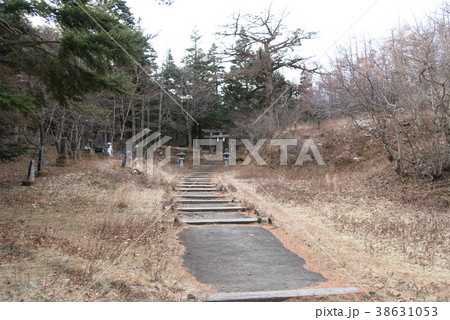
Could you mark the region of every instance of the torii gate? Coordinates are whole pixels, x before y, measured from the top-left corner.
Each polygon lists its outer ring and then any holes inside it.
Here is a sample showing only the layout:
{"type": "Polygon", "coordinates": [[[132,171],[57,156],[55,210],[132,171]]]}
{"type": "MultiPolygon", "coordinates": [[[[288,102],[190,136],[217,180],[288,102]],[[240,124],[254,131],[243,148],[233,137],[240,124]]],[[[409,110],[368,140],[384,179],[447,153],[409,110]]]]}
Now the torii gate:
{"type": "Polygon", "coordinates": [[[213,153],[212,152],[212,145],[213,139],[218,139],[215,141],[219,142],[221,139],[224,144],[227,138],[229,139],[230,138],[230,134],[225,134],[224,135],[223,130],[217,129],[203,129],[202,131],[205,135],[204,134],[204,138],[209,138],[210,140],[209,150],[209,154],[213,153]]]}

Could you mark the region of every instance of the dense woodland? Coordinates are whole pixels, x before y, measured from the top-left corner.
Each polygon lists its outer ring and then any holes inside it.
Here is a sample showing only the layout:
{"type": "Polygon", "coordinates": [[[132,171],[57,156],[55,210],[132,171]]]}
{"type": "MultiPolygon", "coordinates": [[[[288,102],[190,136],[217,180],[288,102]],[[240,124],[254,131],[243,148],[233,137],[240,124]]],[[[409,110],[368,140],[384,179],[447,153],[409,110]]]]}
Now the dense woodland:
{"type": "Polygon", "coordinates": [[[193,29],[190,46],[179,65],[169,51],[163,64],[158,66],[156,54],[151,45],[152,35],[145,34],[123,0],[5,0],[0,3],[0,157],[2,161],[12,160],[27,151],[36,152],[48,141],[54,141],[58,152],[62,152],[61,141],[68,141],[70,157],[81,157],[83,148],[99,129],[107,131],[109,140],[116,146],[145,127],[169,136],[173,145],[190,147],[194,137],[201,137],[201,129],[224,128],[237,138],[257,139],[272,137],[302,121],[321,121],[345,116],[353,118],[356,124],[378,139],[399,175],[410,173],[435,178],[444,177],[450,169],[450,4],[444,4],[426,20],[411,26],[399,27],[383,39],[354,41],[347,47],[342,47],[328,70],[296,54],[303,43],[317,36],[303,29],[287,30],[283,23],[285,16],[268,10],[258,15],[238,15],[218,33],[232,44],[225,49],[214,44],[204,50],[200,34],[193,29]],[[298,84],[287,81],[281,71],[287,68],[298,70],[298,84]],[[31,23],[37,17],[46,20],[46,24],[31,23]]]}

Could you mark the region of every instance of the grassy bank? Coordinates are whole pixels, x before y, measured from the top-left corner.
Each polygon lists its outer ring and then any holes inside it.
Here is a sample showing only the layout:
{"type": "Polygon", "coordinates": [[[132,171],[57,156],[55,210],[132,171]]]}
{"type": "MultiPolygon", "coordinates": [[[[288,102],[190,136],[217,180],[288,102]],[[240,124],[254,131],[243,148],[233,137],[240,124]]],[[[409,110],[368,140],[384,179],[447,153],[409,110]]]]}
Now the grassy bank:
{"type": "MultiPolygon", "coordinates": [[[[391,164],[387,161],[380,144],[365,132],[354,127],[348,120],[326,122],[320,129],[312,125],[302,125],[279,136],[299,139],[310,138],[314,140],[326,164],[325,168],[310,162],[302,166],[292,166],[299,149],[289,154],[290,166],[277,166],[279,150],[267,149],[262,152],[269,165],[264,167],[250,165],[246,167],[235,167],[223,172],[221,176],[222,184],[234,192],[236,196],[261,213],[272,217],[274,221],[273,231],[281,230],[294,240],[293,248],[309,261],[311,268],[326,275],[331,280],[329,284],[359,286],[366,291],[359,295],[342,299],[373,301],[449,301],[450,237],[450,199],[448,178],[435,181],[422,177],[407,176],[399,177],[391,168],[391,164]]],[[[332,297],[326,299],[333,301],[338,298],[332,297]]]]}
{"type": "Polygon", "coordinates": [[[183,278],[178,270],[176,232],[170,220],[172,212],[168,208],[169,192],[177,174],[170,169],[153,176],[145,176],[121,167],[121,159],[101,157],[73,162],[70,166],[61,168],[52,165],[55,155],[48,154],[49,172],[44,176],[38,177],[35,184],[29,187],[21,186],[20,182],[25,178],[28,161],[26,157],[18,161],[1,164],[0,189],[0,301],[174,301],[185,299],[185,290],[190,284],[183,284],[183,278]]]}

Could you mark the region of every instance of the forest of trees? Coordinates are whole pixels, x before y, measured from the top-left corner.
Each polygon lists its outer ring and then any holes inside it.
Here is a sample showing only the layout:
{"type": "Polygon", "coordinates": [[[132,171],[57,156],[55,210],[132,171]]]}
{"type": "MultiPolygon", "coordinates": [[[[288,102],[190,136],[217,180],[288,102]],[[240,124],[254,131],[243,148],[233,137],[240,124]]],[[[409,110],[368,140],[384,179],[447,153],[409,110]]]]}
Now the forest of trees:
{"type": "Polygon", "coordinates": [[[285,14],[274,14],[270,9],[259,15],[238,16],[218,34],[234,43],[225,49],[212,44],[206,51],[202,47],[201,36],[196,30],[192,30],[191,43],[179,65],[169,51],[163,64],[158,66],[156,54],[151,45],[152,35],[145,34],[123,0],[50,0],[4,0],[0,4],[0,160],[12,160],[27,150],[37,150],[51,138],[59,151],[63,140],[68,141],[71,157],[81,157],[81,150],[99,129],[107,131],[109,140],[116,146],[145,127],[171,137],[173,145],[190,147],[193,138],[200,137],[201,128],[225,128],[235,136],[253,140],[273,136],[279,131],[300,121],[352,116],[356,123],[371,133],[384,145],[388,157],[401,175],[410,167],[420,174],[440,178],[450,167],[450,38],[449,5],[444,5],[436,15],[424,22],[394,30],[385,40],[356,42],[340,51],[329,70],[308,67],[304,58],[295,54],[304,41],[314,38],[315,34],[301,29],[287,30],[284,25],[285,14]],[[298,84],[287,81],[281,71],[287,68],[299,70],[298,84]],[[31,17],[39,17],[48,22],[43,25],[33,25],[31,17]]]}
{"type": "Polygon", "coordinates": [[[368,40],[354,43],[347,48],[342,48],[329,71],[322,76],[316,91],[316,110],[321,110],[330,115],[347,115],[353,118],[356,124],[369,132],[383,144],[388,158],[392,162],[400,175],[410,172],[433,178],[444,176],[450,169],[450,3],[446,3],[434,14],[427,19],[412,26],[403,26],[391,32],[386,38],[378,41],[368,40]]]}
{"type": "MultiPolygon", "coordinates": [[[[277,104],[293,108],[298,95],[298,87],[286,81],[278,71],[282,66],[306,70],[300,57],[286,59],[286,53],[311,36],[299,29],[286,36],[281,31],[284,16],[275,16],[268,10],[263,20],[254,22],[248,15],[236,34],[226,34],[235,38],[236,44],[225,50],[213,44],[205,52],[201,46],[201,35],[194,29],[191,36],[192,45],[187,49],[180,66],[176,64],[170,51],[161,67],[156,64],[156,55],[151,46],[152,35],[145,35],[123,0],[86,1],[70,1],[8,0],[0,6],[1,74],[2,148],[0,154],[2,159],[12,159],[24,151],[23,144],[12,142],[8,135],[38,136],[38,139],[27,139],[26,144],[38,147],[51,137],[59,149],[61,139],[69,139],[71,156],[79,157],[81,149],[97,130],[107,130],[109,140],[115,144],[130,137],[145,127],[173,137],[173,143],[183,146],[190,146],[193,136],[198,137],[202,128],[225,128],[238,130],[249,126],[239,126],[239,122],[259,114],[273,103],[276,96],[288,88],[287,98],[277,104]],[[46,19],[47,24],[37,26],[31,22],[31,16],[46,19]],[[269,30],[256,38],[255,27],[269,30]],[[231,63],[231,70],[226,73],[223,62],[231,63]],[[259,48],[259,44],[265,45],[265,49],[259,48]]],[[[279,127],[283,110],[270,108],[270,132],[279,127]]]]}

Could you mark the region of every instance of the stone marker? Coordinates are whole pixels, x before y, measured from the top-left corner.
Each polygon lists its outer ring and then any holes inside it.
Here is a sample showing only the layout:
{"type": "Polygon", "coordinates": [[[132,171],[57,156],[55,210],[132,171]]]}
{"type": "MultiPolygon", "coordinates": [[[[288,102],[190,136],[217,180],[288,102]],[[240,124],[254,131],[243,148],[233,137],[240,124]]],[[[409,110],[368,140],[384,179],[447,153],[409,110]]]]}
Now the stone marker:
{"type": "Polygon", "coordinates": [[[28,186],[32,185],[35,181],[35,173],[34,160],[32,160],[31,159],[30,164],[28,169],[27,180],[22,183],[22,185],[28,186]]]}
{"type": "Polygon", "coordinates": [[[113,157],[113,148],[112,143],[108,142],[110,143],[107,143],[107,147],[106,151],[107,155],[111,157],[112,155],[113,157]]]}
{"type": "Polygon", "coordinates": [[[87,158],[91,158],[96,155],[93,149],[93,143],[92,139],[87,139],[87,140],[84,146],[83,151],[83,156],[87,158]]]}
{"type": "Polygon", "coordinates": [[[68,152],[69,146],[67,138],[63,137],[61,140],[60,144],[60,148],[58,154],[58,156],[56,160],[56,165],[59,166],[66,166],[68,163],[68,152]]]}
{"type": "Polygon", "coordinates": [[[97,132],[95,144],[95,152],[98,153],[103,153],[106,146],[106,134],[108,134],[104,131],[100,130],[97,132]]]}

